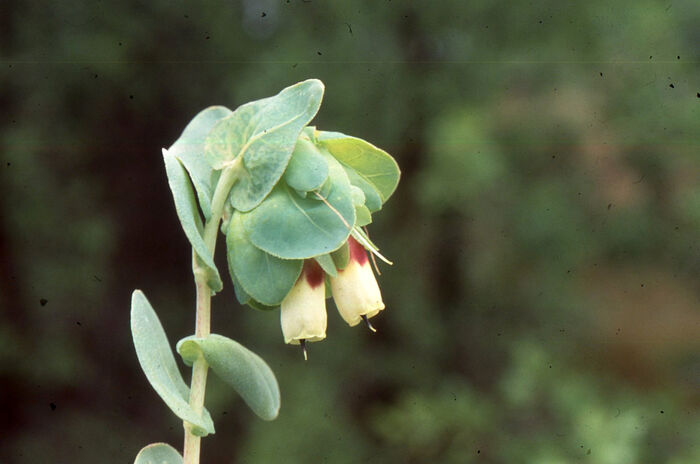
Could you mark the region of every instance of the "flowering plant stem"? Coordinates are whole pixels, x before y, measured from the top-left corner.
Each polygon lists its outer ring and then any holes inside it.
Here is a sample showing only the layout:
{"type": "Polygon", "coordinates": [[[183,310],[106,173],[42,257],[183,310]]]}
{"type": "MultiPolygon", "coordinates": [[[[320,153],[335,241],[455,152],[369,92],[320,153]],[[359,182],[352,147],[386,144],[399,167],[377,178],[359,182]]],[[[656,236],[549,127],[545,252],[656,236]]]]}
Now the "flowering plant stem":
{"type": "MultiPolygon", "coordinates": [[[[211,216],[205,224],[203,238],[213,258],[215,250],[217,233],[229,193],[238,176],[240,165],[240,158],[236,158],[230,165],[223,169],[214,193],[211,206],[211,216]]],[[[211,289],[207,282],[207,273],[199,264],[196,255],[193,250],[193,271],[196,288],[196,320],[195,337],[200,338],[205,338],[210,335],[211,315],[211,289]]],[[[189,404],[196,413],[201,414],[203,410],[208,370],[208,365],[202,354],[193,362],[189,401],[189,404]]],[[[201,437],[193,433],[191,424],[184,420],[184,436],[183,459],[184,464],[199,464],[201,437]]]]}

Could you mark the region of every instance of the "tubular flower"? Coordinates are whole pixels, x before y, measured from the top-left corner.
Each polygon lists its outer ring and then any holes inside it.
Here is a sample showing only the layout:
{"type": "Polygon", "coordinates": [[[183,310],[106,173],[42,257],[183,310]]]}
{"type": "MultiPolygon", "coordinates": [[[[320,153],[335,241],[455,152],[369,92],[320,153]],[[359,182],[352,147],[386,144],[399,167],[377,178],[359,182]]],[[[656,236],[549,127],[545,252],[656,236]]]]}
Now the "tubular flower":
{"type": "Polygon", "coordinates": [[[305,341],[322,341],[326,336],[327,318],[325,302],[325,289],[324,272],[314,259],[305,260],[301,274],[293,287],[281,303],[281,325],[285,343],[290,344],[301,345],[306,358],[305,341]]]}
{"type": "Polygon", "coordinates": [[[344,320],[351,326],[357,325],[360,321],[364,320],[370,328],[374,331],[368,320],[385,308],[377,282],[369,263],[368,255],[364,249],[352,236],[348,239],[349,253],[349,260],[347,266],[342,270],[338,271],[337,277],[330,279],[333,298],[340,313],[344,320]]]}

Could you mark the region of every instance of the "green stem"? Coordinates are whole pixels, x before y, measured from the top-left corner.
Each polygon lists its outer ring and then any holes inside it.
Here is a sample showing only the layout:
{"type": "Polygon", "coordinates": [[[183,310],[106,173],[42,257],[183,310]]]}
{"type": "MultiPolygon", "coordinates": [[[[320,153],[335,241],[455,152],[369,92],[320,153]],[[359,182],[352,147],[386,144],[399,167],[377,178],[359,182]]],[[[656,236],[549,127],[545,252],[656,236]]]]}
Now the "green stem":
{"type": "MultiPolygon", "coordinates": [[[[214,255],[218,228],[229,193],[238,176],[240,161],[236,159],[222,171],[212,199],[211,210],[211,216],[204,226],[203,238],[213,258],[214,255]]],[[[193,272],[195,279],[197,296],[195,337],[204,338],[210,334],[211,318],[211,289],[208,285],[206,272],[199,264],[195,253],[193,251],[193,272]]],[[[194,363],[190,391],[189,404],[196,413],[201,414],[203,410],[208,369],[208,365],[205,359],[200,355],[194,363]]],[[[199,464],[201,437],[192,433],[191,424],[184,421],[184,431],[183,464],[199,464]]]]}

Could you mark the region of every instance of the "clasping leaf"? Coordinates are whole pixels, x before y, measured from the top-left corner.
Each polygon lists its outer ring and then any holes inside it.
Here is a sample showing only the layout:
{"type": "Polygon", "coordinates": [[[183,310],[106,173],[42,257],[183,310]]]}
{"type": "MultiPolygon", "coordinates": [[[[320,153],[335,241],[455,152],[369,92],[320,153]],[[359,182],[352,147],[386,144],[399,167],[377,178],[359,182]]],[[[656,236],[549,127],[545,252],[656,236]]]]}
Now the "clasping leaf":
{"type": "Polygon", "coordinates": [[[236,109],[232,114],[216,123],[206,139],[205,156],[210,165],[215,169],[221,169],[236,158],[243,157],[242,170],[231,192],[231,200],[234,207],[241,211],[248,211],[256,207],[270,192],[281,177],[289,161],[300,133],[316,114],[320,106],[324,90],[323,83],[316,79],[309,79],[284,89],[277,95],[245,104],[236,109]]]}
{"type": "Polygon", "coordinates": [[[231,114],[231,110],[222,106],[211,106],[198,113],[188,124],[178,139],[167,151],[180,160],[188,172],[194,185],[205,220],[211,218],[211,204],[212,196],[220,174],[219,170],[214,170],[204,158],[205,144],[205,139],[217,121],[231,114]]]}
{"type": "Polygon", "coordinates": [[[234,212],[227,234],[227,252],[229,267],[232,277],[247,294],[257,301],[268,306],[278,306],[289,292],[300,275],[303,264],[302,260],[284,260],[276,257],[256,247],[250,242],[241,220],[241,213],[234,212]]]}
{"type": "Polygon", "coordinates": [[[178,342],[177,349],[186,364],[191,365],[201,354],[217,375],[239,393],[248,406],[260,417],[265,420],[272,420],[277,417],[280,406],[280,394],[278,384],[273,372],[264,360],[254,353],[238,343],[226,337],[214,333],[205,338],[187,337],[178,342]]]}
{"type": "Polygon", "coordinates": [[[329,151],[336,159],[342,163],[347,172],[352,184],[363,190],[366,198],[366,205],[371,212],[376,211],[394,192],[398,184],[400,176],[400,170],[395,160],[387,153],[364,140],[337,132],[316,131],[317,142],[329,151]]]}
{"type": "Polygon", "coordinates": [[[329,175],[326,182],[328,186],[327,193],[323,188],[318,192],[309,193],[306,198],[302,198],[284,182],[280,182],[266,199],[255,209],[241,215],[243,224],[250,240],[254,246],[274,256],[284,259],[304,259],[331,252],[340,247],[347,238],[355,222],[355,214],[350,183],[342,165],[325,151],[321,152],[328,163],[329,175]]]}
{"type": "Polygon", "coordinates": [[[200,262],[207,271],[208,283],[213,292],[219,291],[224,287],[213,259],[212,255],[203,238],[203,226],[192,187],[186,171],[176,157],[164,148],[163,155],[168,181],[174,200],[177,214],[183,229],[200,262]]]}
{"type": "Polygon", "coordinates": [[[203,436],[214,432],[214,426],[209,412],[204,408],[201,415],[195,412],[188,403],[189,395],[189,389],[185,383],[178,369],[164,330],[155,312],[143,293],[139,290],[135,290],[132,295],[131,314],[131,328],[133,340],[139,362],[149,382],[167,405],[178,417],[192,424],[193,433],[203,436]]]}

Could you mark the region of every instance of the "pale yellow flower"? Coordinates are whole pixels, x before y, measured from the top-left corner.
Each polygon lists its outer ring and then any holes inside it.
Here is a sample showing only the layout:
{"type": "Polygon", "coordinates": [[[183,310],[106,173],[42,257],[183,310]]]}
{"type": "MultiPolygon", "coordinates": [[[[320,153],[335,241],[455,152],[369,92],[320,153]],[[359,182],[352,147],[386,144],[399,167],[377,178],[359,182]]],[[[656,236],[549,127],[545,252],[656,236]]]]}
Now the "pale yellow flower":
{"type": "Polygon", "coordinates": [[[366,250],[352,237],[352,236],[348,239],[349,253],[349,260],[347,266],[342,270],[338,270],[338,276],[330,279],[333,298],[340,313],[344,320],[351,326],[357,325],[360,321],[365,320],[370,328],[374,330],[367,319],[376,315],[385,308],[377,282],[370,265],[366,250]]]}
{"type": "Polygon", "coordinates": [[[306,358],[305,341],[321,341],[326,337],[327,317],[325,301],[325,277],[323,271],[314,259],[305,260],[301,274],[296,283],[281,303],[280,320],[285,343],[297,345],[301,344],[306,358]]]}

